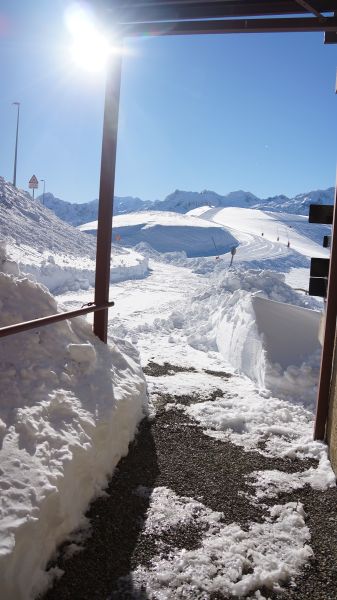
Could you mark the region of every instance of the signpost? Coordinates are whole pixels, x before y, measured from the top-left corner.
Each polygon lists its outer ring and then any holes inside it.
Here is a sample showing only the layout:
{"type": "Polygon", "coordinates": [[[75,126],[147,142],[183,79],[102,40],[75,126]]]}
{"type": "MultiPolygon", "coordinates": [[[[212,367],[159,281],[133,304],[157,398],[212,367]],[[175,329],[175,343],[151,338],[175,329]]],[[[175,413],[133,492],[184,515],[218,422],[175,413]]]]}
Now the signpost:
{"type": "Polygon", "coordinates": [[[37,178],[34,174],[30,179],[28,184],[30,189],[33,189],[33,200],[35,196],[35,189],[38,189],[39,183],[37,178]]]}

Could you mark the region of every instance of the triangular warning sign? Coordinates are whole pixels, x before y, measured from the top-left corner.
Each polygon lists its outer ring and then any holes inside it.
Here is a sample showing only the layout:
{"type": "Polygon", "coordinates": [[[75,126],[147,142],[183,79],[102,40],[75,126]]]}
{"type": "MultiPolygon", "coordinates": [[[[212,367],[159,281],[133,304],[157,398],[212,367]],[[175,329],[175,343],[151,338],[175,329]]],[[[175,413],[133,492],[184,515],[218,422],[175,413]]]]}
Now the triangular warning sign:
{"type": "Polygon", "coordinates": [[[29,183],[29,188],[38,188],[38,180],[36,176],[34,175],[30,178],[29,183]]]}

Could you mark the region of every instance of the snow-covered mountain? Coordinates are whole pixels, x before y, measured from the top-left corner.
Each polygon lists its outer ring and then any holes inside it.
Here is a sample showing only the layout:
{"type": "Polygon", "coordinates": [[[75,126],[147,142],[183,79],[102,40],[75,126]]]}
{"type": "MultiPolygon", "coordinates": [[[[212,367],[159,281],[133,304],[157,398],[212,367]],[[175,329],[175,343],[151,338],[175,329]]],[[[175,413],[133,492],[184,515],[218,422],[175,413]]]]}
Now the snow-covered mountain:
{"type": "Polygon", "coordinates": [[[235,206],[240,207],[250,208],[259,202],[258,198],[249,192],[246,192],[241,190],[229,193],[225,196],[222,196],[212,191],[206,190],[200,192],[192,192],[176,190],[176,191],[169,195],[162,201],[156,201],[154,204],[153,209],[183,213],[198,207],[207,205],[215,207],[235,206]]]}
{"type": "MultiPolygon", "coordinates": [[[[86,203],[71,203],[60,199],[56,197],[51,193],[45,193],[44,200],[42,195],[37,198],[40,202],[44,201],[44,205],[54,212],[59,218],[72,225],[77,226],[97,219],[98,211],[98,199],[96,199],[86,203]]],[[[130,212],[134,212],[140,210],[145,210],[151,206],[152,202],[143,201],[138,198],[128,197],[115,197],[114,204],[114,214],[122,214],[130,212]]]]}
{"type": "Polygon", "coordinates": [[[309,204],[334,204],[334,194],[335,190],[333,186],[325,190],[317,190],[297,195],[293,198],[289,198],[283,195],[273,197],[262,200],[260,204],[253,208],[260,208],[265,210],[289,213],[308,216],[309,210],[309,204]]]}
{"type": "Polygon", "coordinates": [[[95,242],[92,237],[85,234],[60,219],[50,210],[35,200],[25,191],[17,189],[10,183],[0,176],[0,225],[1,239],[11,239],[18,245],[23,244],[33,248],[45,250],[52,249],[56,252],[67,252],[68,254],[79,255],[95,256],[95,242]]]}
{"type": "MultiPolygon", "coordinates": [[[[293,198],[282,195],[261,199],[251,193],[242,190],[231,192],[226,195],[220,195],[215,192],[206,190],[199,192],[177,190],[168,196],[162,201],[144,201],[138,198],[128,197],[115,197],[114,208],[114,214],[117,215],[148,210],[183,213],[205,206],[227,208],[225,207],[254,208],[270,211],[284,212],[308,216],[309,204],[317,204],[321,203],[334,204],[334,187],[324,190],[317,190],[297,195],[293,198]]],[[[45,205],[52,210],[61,219],[75,226],[97,220],[98,200],[79,204],[75,204],[61,200],[48,193],[45,197],[45,205]]],[[[39,196],[38,200],[42,201],[42,196],[39,196]]]]}

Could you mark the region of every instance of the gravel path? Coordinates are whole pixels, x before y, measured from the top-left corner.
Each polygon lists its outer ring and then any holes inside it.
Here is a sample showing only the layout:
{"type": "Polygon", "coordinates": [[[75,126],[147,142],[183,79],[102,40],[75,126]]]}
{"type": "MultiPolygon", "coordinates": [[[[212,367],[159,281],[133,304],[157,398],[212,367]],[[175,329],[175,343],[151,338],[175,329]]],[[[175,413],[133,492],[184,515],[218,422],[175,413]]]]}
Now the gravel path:
{"type": "MultiPolygon", "coordinates": [[[[223,512],[225,523],[237,523],[246,529],[251,522],[259,522],[265,513],[263,507],[251,503],[244,493],[252,493],[252,489],[248,487],[245,477],[255,470],[276,469],[291,473],[305,470],[316,463],[309,461],[267,458],[256,452],[247,452],[229,442],[223,442],[204,435],[201,429],[177,409],[165,410],[165,404],[174,400],[169,394],[164,394],[159,400],[155,417],[144,420],[126,458],[122,459],[104,495],[91,504],[87,515],[92,525],[92,534],[82,551],[65,560],[66,543],[60,550],[58,560],[51,565],[63,569],[65,573],[44,596],[42,600],[66,600],[147,599],[146,589],[136,593],[130,580],[124,578],[139,565],[149,566],[151,559],[158,554],[158,543],[165,547],[193,549],[200,545],[203,531],[192,523],[174,528],[158,535],[146,535],[142,532],[150,497],[135,493],[139,485],[148,488],[165,486],[180,496],[187,496],[196,499],[210,509],[223,512]]],[[[301,490],[279,496],[277,503],[299,501],[303,503],[312,536],[311,544],[315,556],[302,575],[284,589],[282,595],[261,588],[261,592],[266,598],[288,600],[331,600],[337,598],[337,493],[335,487],[323,493],[307,487],[301,490]]],[[[167,363],[158,366],[153,361],[144,370],[149,376],[160,376],[184,370],[167,363]]],[[[186,395],[175,399],[184,404],[195,402],[198,398],[186,395]]],[[[225,597],[220,594],[204,595],[201,600],[220,600],[225,597]]],[[[212,388],[208,399],[224,393],[212,388]]],[[[277,501],[266,499],[265,504],[273,505],[277,501]]],[[[231,376],[227,373],[221,373],[223,379],[231,376]]]]}

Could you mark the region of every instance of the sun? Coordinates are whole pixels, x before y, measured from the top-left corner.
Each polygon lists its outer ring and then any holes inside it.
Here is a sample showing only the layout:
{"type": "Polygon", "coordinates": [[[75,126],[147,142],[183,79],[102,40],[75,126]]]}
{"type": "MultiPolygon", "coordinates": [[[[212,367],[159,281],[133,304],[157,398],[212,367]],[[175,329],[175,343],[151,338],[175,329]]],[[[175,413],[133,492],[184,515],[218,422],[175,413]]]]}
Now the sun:
{"type": "Polygon", "coordinates": [[[65,14],[65,22],[71,37],[70,53],[72,60],[76,66],[90,72],[98,72],[104,70],[110,55],[118,50],[113,47],[106,36],[100,29],[96,21],[95,16],[89,6],[84,3],[76,3],[69,6],[65,14]]]}

